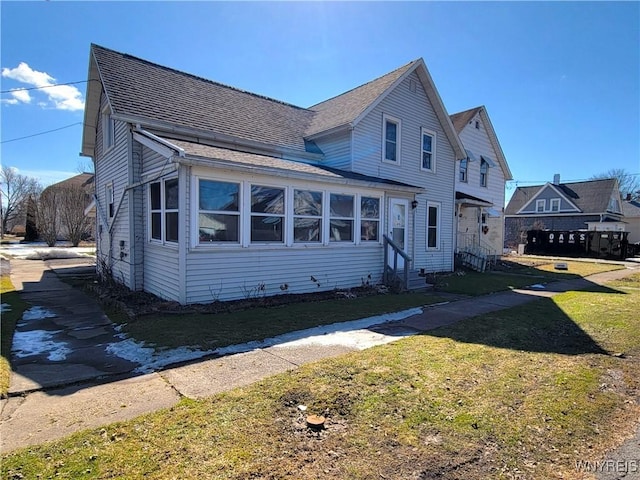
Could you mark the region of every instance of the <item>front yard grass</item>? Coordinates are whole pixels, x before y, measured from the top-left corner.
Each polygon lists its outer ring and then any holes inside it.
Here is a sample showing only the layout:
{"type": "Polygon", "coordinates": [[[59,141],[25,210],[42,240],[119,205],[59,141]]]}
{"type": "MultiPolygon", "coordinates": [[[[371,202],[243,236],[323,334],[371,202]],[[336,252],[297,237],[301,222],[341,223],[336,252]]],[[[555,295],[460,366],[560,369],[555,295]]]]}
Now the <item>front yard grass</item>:
{"type": "Polygon", "coordinates": [[[203,349],[209,349],[273,337],[285,333],[333,323],[360,319],[371,316],[394,312],[438,302],[443,299],[432,294],[420,293],[402,293],[318,301],[310,303],[295,303],[278,306],[252,308],[228,313],[205,314],[200,313],[173,315],[153,315],[141,317],[131,322],[123,316],[108,315],[115,321],[123,323],[122,331],[129,336],[160,348],[176,348],[182,346],[197,346],[203,349]]]}
{"type": "Polygon", "coordinates": [[[9,386],[11,372],[10,355],[14,332],[17,324],[27,306],[25,302],[21,300],[10,280],[9,275],[2,275],[0,278],[0,288],[1,302],[6,305],[0,317],[1,321],[0,330],[0,398],[6,398],[9,386]]]}
{"type": "Polygon", "coordinates": [[[81,432],[53,443],[27,448],[3,457],[2,478],[84,478],[171,479],[175,478],[366,479],[446,478],[487,479],[589,478],[575,466],[580,462],[596,462],[636,430],[640,413],[640,317],[640,291],[601,288],[567,293],[480,317],[378,347],[311,364],[202,401],[182,400],[177,406],[129,421],[81,432]],[[298,405],[308,406],[307,412],[326,416],[326,429],[318,432],[307,429],[298,405]]]}

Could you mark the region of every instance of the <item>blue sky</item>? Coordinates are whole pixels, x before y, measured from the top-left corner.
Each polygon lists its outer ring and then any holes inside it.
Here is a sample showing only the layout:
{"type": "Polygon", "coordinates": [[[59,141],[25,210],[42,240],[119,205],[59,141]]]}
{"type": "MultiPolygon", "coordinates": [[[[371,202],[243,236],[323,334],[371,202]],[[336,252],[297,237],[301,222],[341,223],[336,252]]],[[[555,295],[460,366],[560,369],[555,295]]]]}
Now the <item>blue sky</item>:
{"type": "MultiPolygon", "coordinates": [[[[233,86],[305,107],[360,85],[422,56],[450,114],[485,104],[518,185],[549,182],[559,172],[563,181],[582,180],[615,167],[640,175],[640,2],[406,2],[319,2],[315,3],[273,2],[5,2],[0,2],[2,92],[16,88],[87,80],[89,45],[94,43],[233,86]]],[[[73,176],[88,159],[79,156],[85,82],[63,88],[1,94],[1,162],[47,184],[73,176]],[[14,139],[57,129],[61,130],[21,140],[14,139]]],[[[511,195],[516,182],[508,186],[507,195],[511,195]]]]}

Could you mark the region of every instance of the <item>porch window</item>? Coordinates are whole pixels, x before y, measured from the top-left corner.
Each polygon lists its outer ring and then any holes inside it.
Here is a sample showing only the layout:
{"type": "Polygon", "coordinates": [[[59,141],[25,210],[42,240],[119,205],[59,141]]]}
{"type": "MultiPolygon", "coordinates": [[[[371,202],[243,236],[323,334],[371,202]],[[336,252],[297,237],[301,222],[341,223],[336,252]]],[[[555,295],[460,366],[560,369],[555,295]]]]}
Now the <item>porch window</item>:
{"type": "Polygon", "coordinates": [[[240,207],[240,184],[234,183],[199,179],[198,198],[199,210],[198,215],[199,243],[222,242],[239,243],[240,207]]]}
{"type": "Polygon", "coordinates": [[[440,241],[440,203],[428,202],[427,205],[427,249],[438,249],[440,241]]]}
{"type": "Polygon", "coordinates": [[[487,187],[488,181],[488,171],[489,165],[487,161],[483,158],[481,158],[480,171],[480,186],[485,187],[487,187]]]}
{"type": "Polygon", "coordinates": [[[179,190],[177,177],[159,182],[151,183],[149,189],[151,219],[150,223],[151,235],[151,239],[163,242],[175,243],[178,242],[178,196],[179,190]]]}
{"type": "Polygon", "coordinates": [[[468,175],[467,177],[468,169],[468,159],[465,158],[460,161],[459,176],[459,181],[462,182],[467,183],[468,181],[468,175]]]}
{"type": "Polygon", "coordinates": [[[317,191],[298,190],[294,190],[294,213],[293,221],[294,237],[294,242],[299,243],[318,243],[322,241],[323,194],[317,191]]]}
{"type": "Polygon", "coordinates": [[[280,243],[284,242],[285,188],[280,188],[256,185],[251,185],[251,242],[280,243]]]}
{"type": "Polygon", "coordinates": [[[422,155],[422,164],[421,166],[422,170],[432,171],[431,172],[435,171],[435,133],[426,130],[423,128],[421,129],[422,137],[422,143],[421,147],[422,155]]]}
{"type": "Polygon", "coordinates": [[[383,160],[387,162],[395,163],[399,162],[400,154],[400,120],[383,114],[383,160]]]}
{"type": "Polygon", "coordinates": [[[366,197],[362,196],[361,199],[361,218],[360,222],[361,230],[361,241],[379,241],[380,210],[380,198],[366,197]]]}
{"type": "Polygon", "coordinates": [[[353,230],[354,224],[354,195],[336,194],[331,193],[330,196],[330,241],[335,242],[353,242],[354,238],[353,230]]]}

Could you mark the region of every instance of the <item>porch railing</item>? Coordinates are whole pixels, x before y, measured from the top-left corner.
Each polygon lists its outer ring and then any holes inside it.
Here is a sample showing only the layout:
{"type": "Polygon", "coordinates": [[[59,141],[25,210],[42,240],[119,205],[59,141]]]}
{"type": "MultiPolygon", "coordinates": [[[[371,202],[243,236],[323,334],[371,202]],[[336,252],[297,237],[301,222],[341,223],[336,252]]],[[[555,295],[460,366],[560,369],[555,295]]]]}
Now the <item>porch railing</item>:
{"type": "Polygon", "coordinates": [[[475,270],[482,272],[488,267],[495,263],[498,256],[496,251],[480,239],[478,235],[465,233],[458,233],[458,237],[457,248],[459,257],[464,265],[475,270]]]}
{"type": "Polygon", "coordinates": [[[403,290],[407,290],[409,283],[409,265],[412,261],[411,257],[405,253],[399,245],[386,235],[383,235],[384,259],[384,266],[383,281],[386,286],[399,287],[403,290]],[[402,270],[402,277],[398,269],[398,258],[399,256],[404,259],[402,270]],[[390,251],[391,249],[392,261],[390,263],[390,251]]]}

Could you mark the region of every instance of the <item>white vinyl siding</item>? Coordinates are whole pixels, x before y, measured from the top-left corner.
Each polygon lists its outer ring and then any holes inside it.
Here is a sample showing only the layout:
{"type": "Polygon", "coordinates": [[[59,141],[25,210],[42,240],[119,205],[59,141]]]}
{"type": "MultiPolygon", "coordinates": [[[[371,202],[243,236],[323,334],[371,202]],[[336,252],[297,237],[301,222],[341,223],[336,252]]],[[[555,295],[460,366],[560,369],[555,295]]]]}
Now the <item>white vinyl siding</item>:
{"type": "Polygon", "coordinates": [[[102,142],[102,146],[105,152],[114,146],[115,138],[115,124],[113,119],[111,115],[111,111],[109,107],[105,106],[102,110],[101,120],[102,142]]]}
{"type": "Polygon", "coordinates": [[[351,160],[351,131],[347,131],[313,140],[317,146],[322,152],[324,156],[321,164],[334,168],[350,171],[352,167],[351,160]]]}

